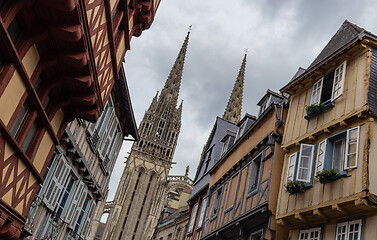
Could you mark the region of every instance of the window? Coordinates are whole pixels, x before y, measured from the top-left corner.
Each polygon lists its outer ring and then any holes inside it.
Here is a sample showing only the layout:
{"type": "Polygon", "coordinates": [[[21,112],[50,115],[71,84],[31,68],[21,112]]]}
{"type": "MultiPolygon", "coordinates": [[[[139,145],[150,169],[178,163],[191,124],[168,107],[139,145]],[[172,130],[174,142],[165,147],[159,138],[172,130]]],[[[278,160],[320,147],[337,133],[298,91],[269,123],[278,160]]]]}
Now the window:
{"type": "Polygon", "coordinates": [[[297,171],[297,180],[305,182],[310,182],[311,178],[312,167],[314,150],[314,146],[312,145],[305,144],[301,144],[300,150],[300,154],[298,162],[297,171]]]}
{"type": "Polygon", "coordinates": [[[271,103],[271,101],[272,95],[270,95],[265,103],[266,104],[264,104],[261,106],[259,115],[260,115],[268,108],[271,103]]]}
{"type": "Polygon", "coordinates": [[[321,92],[322,88],[323,78],[321,78],[321,79],[314,83],[312,87],[312,89],[310,101],[310,105],[313,104],[320,103],[321,97],[321,92]]]}
{"type": "Polygon", "coordinates": [[[362,227],[362,220],[360,219],[358,220],[357,220],[346,222],[338,223],[336,229],[336,240],[359,240],[361,239],[362,227]]]}
{"type": "MultiPolygon", "coordinates": [[[[2,51],[1,50],[0,48],[0,71],[5,64],[5,57],[2,51]]],[[[1,6],[1,0],[0,2],[0,8],[1,6]]]]}
{"type": "Polygon", "coordinates": [[[21,33],[21,24],[17,16],[16,16],[10,24],[8,28],[8,32],[10,37],[14,44],[15,44],[17,40],[21,33]]]}
{"type": "Polygon", "coordinates": [[[24,102],[23,106],[22,106],[20,111],[11,129],[10,128],[10,132],[14,138],[17,134],[24,121],[25,118],[29,110],[29,108],[26,102],[24,102]]]}
{"type": "Polygon", "coordinates": [[[250,179],[248,191],[249,193],[254,191],[257,190],[259,180],[260,176],[259,177],[261,170],[260,172],[261,166],[262,154],[260,154],[254,158],[251,164],[250,177],[250,179]]]}
{"type": "Polygon", "coordinates": [[[326,146],[325,161],[324,165],[326,169],[332,168],[340,172],[341,172],[350,168],[356,168],[357,166],[358,153],[359,135],[359,127],[354,127],[356,128],[352,128],[328,138],[326,146]]]}
{"type": "Polygon", "coordinates": [[[191,214],[191,216],[188,229],[188,233],[191,233],[193,229],[197,213],[198,207],[198,203],[196,203],[193,208],[191,214]]]}
{"type": "Polygon", "coordinates": [[[209,198],[205,197],[202,202],[201,207],[199,218],[197,225],[197,228],[201,228],[203,223],[206,211],[207,199],[209,198]]]}
{"type": "Polygon", "coordinates": [[[215,215],[217,215],[219,208],[220,203],[221,199],[222,189],[223,188],[218,189],[214,200],[213,201],[212,213],[213,217],[215,215]]]}
{"type": "Polygon", "coordinates": [[[311,92],[310,105],[312,104],[323,103],[334,100],[341,95],[342,95],[343,91],[344,82],[346,65],[346,60],[341,65],[334,70],[330,72],[313,84],[311,92]]]}
{"type": "Polygon", "coordinates": [[[221,156],[225,154],[227,152],[229,145],[231,137],[229,136],[225,141],[223,144],[223,146],[221,152],[221,156]]]}
{"type": "Polygon", "coordinates": [[[332,98],[333,100],[337,98],[343,93],[344,80],[345,76],[346,62],[345,60],[340,66],[335,69],[334,77],[332,94],[332,98]]]}
{"type": "Polygon", "coordinates": [[[35,120],[31,127],[28,133],[27,134],[26,138],[23,144],[22,145],[22,149],[26,154],[29,149],[34,138],[36,134],[38,129],[38,125],[37,124],[35,120]]]}
{"type": "Polygon", "coordinates": [[[69,176],[66,181],[65,185],[63,186],[63,190],[60,202],[57,206],[57,211],[56,209],[57,215],[57,216],[61,217],[62,215],[62,213],[66,204],[71,191],[74,184],[74,178],[71,176],[69,176]]]}
{"type": "Polygon", "coordinates": [[[326,140],[323,141],[318,144],[317,158],[316,171],[314,172],[318,172],[323,170],[323,167],[325,159],[326,144],[326,140]]]}
{"type": "Polygon", "coordinates": [[[250,237],[250,240],[261,240],[265,239],[263,237],[263,230],[258,230],[260,231],[253,232],[250,237]]]}
{"type": "Polygon", "coordinates": [[[286,176],[286,183],[290,181],[294,181],[295,165],[296,165],[297,157],[297,153],[291,154],[288,158],[287,175],[286,176]]]}
{"type": "Polygon", "coordinates": [[[236,139],[240,138],[243,134],[246,128],[247,123],[248,119],[246,119],[241,125],[239,128],[238,133],[237,131],[236,139]]]}
{"type": "Polygon", "coordinates": [[[321,228],[311,228],[313,229],[302,230],[300,231],[299,236],[299,240],[320,240],[321,238],[321,228]]]}

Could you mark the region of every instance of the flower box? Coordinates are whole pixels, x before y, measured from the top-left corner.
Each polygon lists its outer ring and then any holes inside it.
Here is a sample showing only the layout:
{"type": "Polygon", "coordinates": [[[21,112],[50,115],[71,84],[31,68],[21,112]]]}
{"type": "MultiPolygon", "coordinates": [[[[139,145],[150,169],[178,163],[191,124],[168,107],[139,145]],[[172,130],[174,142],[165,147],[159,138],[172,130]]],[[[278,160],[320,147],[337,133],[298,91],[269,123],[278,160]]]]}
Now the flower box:
{"type": "Polygon", "coordinates": [[[334,102],[332,102],[329,100],[323,103],[318,103],[310,105],[305,107],[307,114],[304,118],[307,120],[308,120],[331,108],[334,107],[334,102]]]}
{"type": "Polygon", "coordinates": [[[325,169],[316,173],[316,177],[320,182],[321,183],[327,183],[338,179],[343,176],[338,174],[338,171],[333,169],[325,169]]]}
{"type": "Polygon", "coordinates": [[[308,188],[308,187],[304,182],[298,181],[289,181],[284,185],[286,190],[291,194],[301,193],[305,192],[308,188]]]}

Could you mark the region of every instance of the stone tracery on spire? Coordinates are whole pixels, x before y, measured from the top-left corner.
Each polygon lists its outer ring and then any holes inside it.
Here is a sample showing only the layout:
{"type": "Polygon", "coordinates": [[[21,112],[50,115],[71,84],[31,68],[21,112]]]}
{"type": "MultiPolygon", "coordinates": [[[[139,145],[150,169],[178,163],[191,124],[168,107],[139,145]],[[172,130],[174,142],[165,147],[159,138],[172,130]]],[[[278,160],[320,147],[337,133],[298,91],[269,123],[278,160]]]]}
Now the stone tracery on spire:
{"type": "Polygon", "coordinates": [[[235,124],[240,121],[241,117],[242,105],[243,94],[244,78],[246,65],[246,61],[247,53],[245,53],[239,72],[235,83],[226,108],[222,118],[228,121],[235,123],[235,124]]]}

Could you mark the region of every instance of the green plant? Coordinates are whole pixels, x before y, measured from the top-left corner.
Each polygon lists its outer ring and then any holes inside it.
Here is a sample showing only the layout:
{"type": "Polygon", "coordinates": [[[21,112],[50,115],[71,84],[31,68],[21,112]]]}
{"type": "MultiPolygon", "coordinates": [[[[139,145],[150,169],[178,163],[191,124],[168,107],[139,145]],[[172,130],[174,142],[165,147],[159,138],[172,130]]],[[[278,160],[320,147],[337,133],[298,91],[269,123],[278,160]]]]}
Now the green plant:
{"type": "Polygon", "coordinates": [[[289,181],[284,185],[286,190],[291,194],[293,194],[301,192],[305,192],[306,188],[307,189],[304,182],[298,181],[289,181]]]}
{"type": "Polygon", "coordinates": [[[316,109],[317,108],[321,108],[325,105],[322,103],[314,103],[310,105],[307,105],[305,108],[305,110],[308,112],[310,112],[316,109]]]}
{"type": "Polygon", "coordinates": [[[324,170],[320,171],[317,172],[315,177],[322,183],[330,181],[337,179],[338,171],[334,169],[322,169],[324,170]]]}

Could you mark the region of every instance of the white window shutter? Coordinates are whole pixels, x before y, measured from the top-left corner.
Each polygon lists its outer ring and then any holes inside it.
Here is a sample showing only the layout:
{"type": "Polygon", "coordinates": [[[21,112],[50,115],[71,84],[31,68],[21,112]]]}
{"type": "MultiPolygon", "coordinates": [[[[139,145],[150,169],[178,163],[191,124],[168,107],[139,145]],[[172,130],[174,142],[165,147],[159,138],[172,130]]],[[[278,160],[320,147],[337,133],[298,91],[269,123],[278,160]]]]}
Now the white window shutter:
{"type": "Polygon", "coordinates": [[[320,103],[321,93],[322,92],[323,78],[321,78],[321,79],[314,83],[312,87],[312,89],[310,101],[310,105],[313,104],[320,103]]]}
{"type": "Polygon", "coordinates": [[[70,168],[68,165],[65,161],[63,156],[62,155],[58,161],[59,161],[53,174],[48,185],[45,195],[44,201],[47,207],[51,209],[52,210],[54,210],[56,206],[59,202],[59,199],[64,186],[64,184],[68,176],[69,176],[70,168]]]}
{"type": "Polygon", "coordinates": [[[90,200],[86,208],[85,213],[85,214],[82,221],[81,220],[80,230],[79,228],[80,235],[84,240],[85,238],[92,219],[93,217],[94,211],[96,207],[95,201],[94,200],[90,200]]]}
{"type": "Polygon", "coordinates": [[[347,62],[345,60],[340,66],[335,69],[334,75],[334,79],[332,93],[332,100],[334,100],[340,96],[342,95],[344,86],[345,78],[346,66],[347,62]]]}
{"type": "Polygon", "coordinates": [[[306,182],[310,182],[312,169],[313,157],[314,149],[314,145],[305,144],[301,144],[300,150],[300,154],[297,168],[296,179],[300,181],[306,182]]]}
{"type": "Polygon", "coordinates": [[[358,154],[359,142],[359,126],[354,128],[347,130],[346,144],[346,148],[345,155],[346,153],[345,160],[345,164],[344,162],[345,169],[354,168],[358,167],[357,166],[358,154]]]}
{"type": "Polygon", "coordinates": [[[285,181],[286,183],[290,181],[294,181],[294,176],[295,168],[297,157],[297,152],[288,157],[288,163],[287,168],[286,181],[285,181]]]}
{"type": "Polygon", "coordinates": [[[319,143],[318,148],[317,157],[316,168],[316,172],[322,171],[323,169],[325,159],[325,155],[326,151],[327,140],[326,139],[319,143]]]}
{"type": "Polygon", "coordinates": [[[78,182],[77,187],[68,212],[66,220],[69,222],[68,228],[69,226],[72,230],[73,229],[76,223],[79,213],[84,202],[86,196],[85,185],[83,182],[79,181],[78,182]]]}

